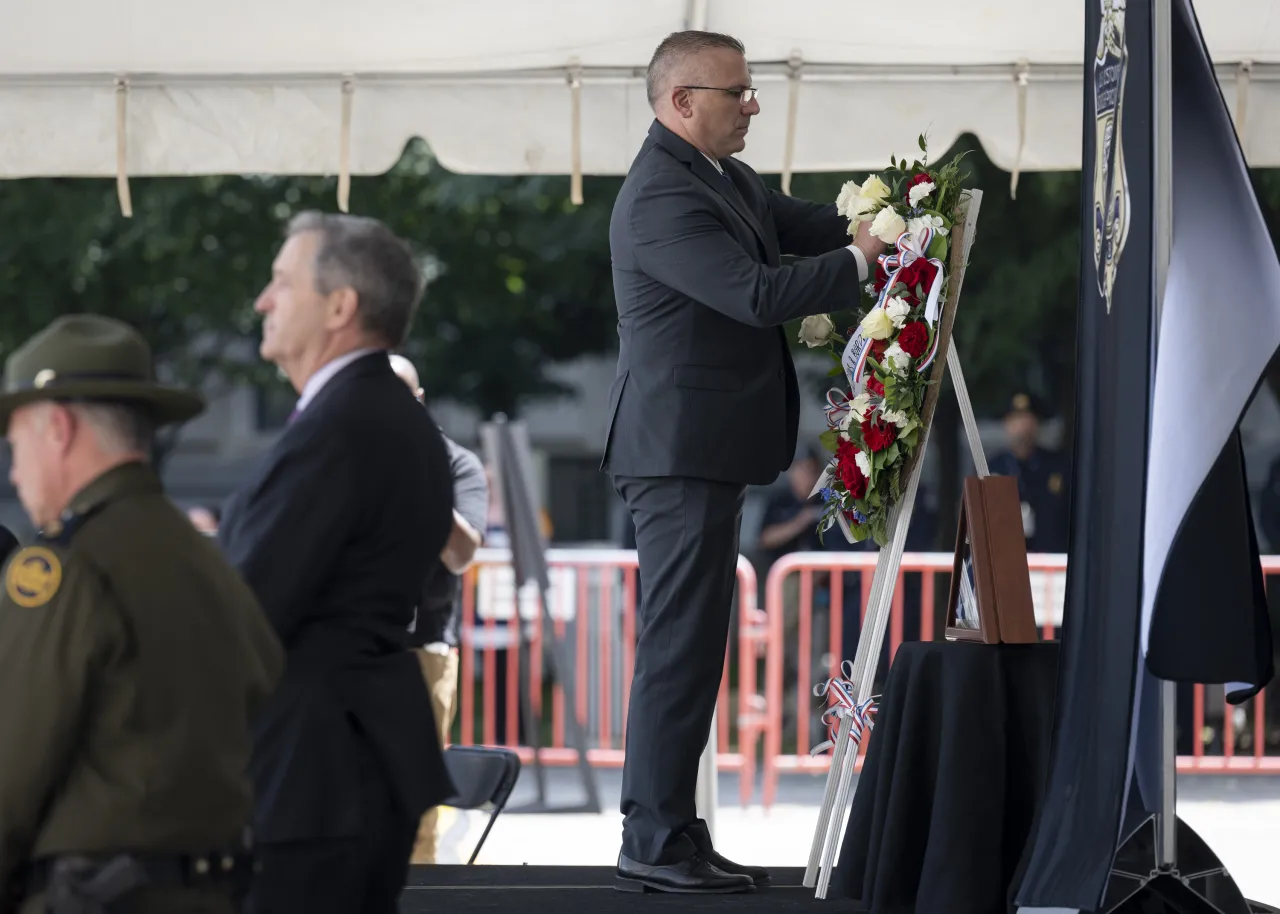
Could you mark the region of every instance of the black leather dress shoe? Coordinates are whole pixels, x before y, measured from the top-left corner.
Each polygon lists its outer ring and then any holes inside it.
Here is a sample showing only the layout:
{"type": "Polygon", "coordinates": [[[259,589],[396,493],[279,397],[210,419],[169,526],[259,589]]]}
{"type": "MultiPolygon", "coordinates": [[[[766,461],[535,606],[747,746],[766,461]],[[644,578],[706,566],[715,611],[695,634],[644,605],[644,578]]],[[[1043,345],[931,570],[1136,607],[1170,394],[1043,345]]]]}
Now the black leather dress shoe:
{"type": "Polygon", "coordinates": [[[619,855],[615,888],[621,891],[636,892],[648,891],[699,894],[716,894],[752,891],[754,887],[752,879],[745,875],[728,874],[714,866],[701,853],[672,864],[652,866],[638,863],[623,855],[619,855]]]}
{"type": "Polygon", "coordinates": [[[756,887],[763,887],[769,885],[771,880],[768,870],[762,867],[742,865],[729,860],[713,850],[702,852],[702,856],[715,868],[727,874],[748,876],[756,887]]]}

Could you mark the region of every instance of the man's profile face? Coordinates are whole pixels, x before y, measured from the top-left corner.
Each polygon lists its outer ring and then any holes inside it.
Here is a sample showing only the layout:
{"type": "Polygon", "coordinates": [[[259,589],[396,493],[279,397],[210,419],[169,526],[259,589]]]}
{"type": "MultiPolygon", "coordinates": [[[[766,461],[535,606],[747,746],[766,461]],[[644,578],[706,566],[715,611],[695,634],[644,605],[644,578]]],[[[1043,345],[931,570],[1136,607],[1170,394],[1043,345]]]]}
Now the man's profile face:
{"type": "Polygon", "coordinates": [[[711,48],[700,53],[685,67],[680,68],[685,77],[678,80],[678,85],[698,85],[715,88],[682,91],[688,97],[684,104],[690,109],[685,121],[690,140],[719,160],[744,150],[751,118],[760,112],[759,102],[754,99],[745,106],[740,102],[740,91],[751,86],[751,78],[745,57],[733,50],[725,48],[711,48]],[[721,92],[714,89],[730,89],[734,92],[721,92]]]}
{"type": "Polygon", "coordinates": [[[273,264],[272,278],[255,303],[255,310],[264,317],[260,353],[262,358],[283,367],[299,356],[325,329],[327,300],[315,286],[315,258],[320,235],[314,232],[303,232],[287,238],[273,264]]]}
{"type": "Polygon", "coordinates": [[[62,507],[57,496],[57,488],[67,444],[66,437],[70,429],[68,421],[56,422],[55,411],[63,408],[47,403],[36,403],[18,407],[10,417],[6,435],[11,451],[10,481],[15,488],[25,511],[36,527],[43,528],[57,519],[62,507]]]}

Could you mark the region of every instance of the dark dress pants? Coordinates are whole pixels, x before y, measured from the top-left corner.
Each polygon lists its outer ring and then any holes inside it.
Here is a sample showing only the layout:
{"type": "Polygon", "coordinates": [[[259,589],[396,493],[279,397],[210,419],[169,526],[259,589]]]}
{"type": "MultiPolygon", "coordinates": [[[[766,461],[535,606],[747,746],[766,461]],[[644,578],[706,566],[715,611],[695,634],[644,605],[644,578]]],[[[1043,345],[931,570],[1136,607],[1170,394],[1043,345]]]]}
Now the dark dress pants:
{"type": "MultiPolygon", "coordinates": [[[[244,910],[248,914],[397,914],[400,895],[406,883],[410,858],[416,834],[417,820],[406,816],[396,803],[390,784],[368,746],[362,753],[359,782],[345,788],[359,791],[364,822],[362,834],[348,838],[324,839],[259,844],[257,851],[261,869],[255,878],[244,910]]],[[[326,797],[316,796],[316,803],[326,803],[326,797]]]]}
{"type": "Polygon", "coordinates": [[[642,478],[618,476],[613,479],[634,520],[640,573],[646,585],[639,617],[634,675],[630,694],[621,803],[624,818],[622,851],[628,858],[647,865],[669,864],[710,848],[705,823],[696,816],[695,795],[700,757],[706,746],[725,662],[745,486],[679,477],[642,478]]]}

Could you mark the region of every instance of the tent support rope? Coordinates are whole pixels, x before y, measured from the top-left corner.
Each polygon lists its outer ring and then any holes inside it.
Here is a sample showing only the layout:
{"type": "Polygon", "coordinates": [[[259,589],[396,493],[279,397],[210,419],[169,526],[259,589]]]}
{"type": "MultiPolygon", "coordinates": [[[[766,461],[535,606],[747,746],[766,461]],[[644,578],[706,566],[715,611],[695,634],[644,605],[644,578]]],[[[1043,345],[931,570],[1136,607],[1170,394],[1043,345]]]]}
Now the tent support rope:
{"type": "Polygon", "coordinates": [[[341,90],[341,114],[339,146],[339,166],[337,200],[339,210],[344,213],[349,212],[350,184],[351,180],[350,167],[350,142],[354,80],[349,76],[343,80],[341,90]]]}
{"type": "Polygon", "coordinates": [[[584,203],[581,145],[581,107],[582,69],[576,57],[571,63],[568,72],[568,84],[570,89],[571,109],[571,170],[570,197],[572,205],[579,206],[584,203]]]}
{"type": "Polygon", "coordinates": [[[1026,133],[1026,99],[1029,80],[1030,64],[1024,59],[1018,63],[1015,77],[1017,86],[1017,126],[1018,142],[1017,151],[1010,181],[1010,194],[1012,199],[1016,199],[1016,195],[1025,143],[1026,133]]]}
{"type": "Polygon", "coordinates": [[[116,88],[116,148],[117,170],[116,178],[117,192],[122,214],[126,218],[131,218],[133,214],[128,176],[127,153],[127,114],[128,80],[123,77],[118,77],[115,84],[116,88]]]}
{"type": "Polygon", "coordinates": [[[781,179],[782,193],[791,196],[791,179],[792,175],[798,101],[803,65],[801,52],[797,49],[793,53],[789,63],[789,72],[788,76],[789,92],[783,165],[781,179]]]}

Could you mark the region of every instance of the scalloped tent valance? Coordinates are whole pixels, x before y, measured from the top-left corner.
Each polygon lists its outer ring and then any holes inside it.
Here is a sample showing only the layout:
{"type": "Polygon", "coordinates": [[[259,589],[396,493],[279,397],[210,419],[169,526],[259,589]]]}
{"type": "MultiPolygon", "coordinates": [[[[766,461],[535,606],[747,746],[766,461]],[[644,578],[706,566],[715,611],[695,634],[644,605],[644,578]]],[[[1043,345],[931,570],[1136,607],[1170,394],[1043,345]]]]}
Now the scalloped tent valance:
{"type": "MultiPolygon", "coordinates": [[[[892,153],[909,155],[922,128],[939,152],[964,131],[978,135],[992,160],[1010,171],[1079,168],[1083,10],[1081,0],[919,0],[892,13],[870,0],[578,0],[367,0],[361,5],[333,0],[118,0],[44,0],[43,4],[10,2],[0,41],[0,177],[166,175],[242,173],[369,174],[387,171],[412,136],[425,137],[444,166],[461,173],[625,173],[650,121],[642,75],[653,46],[671,31],[693,26],[728,32],[745,41],[762,105],[744,159],[764,173],[880,168],[892,153]]],[[[1198,10],[1229,106],[1235,109],[1251,165],[1280,167],[1280,13],[1269,0],[1202,0],[1198,10]]]]}

